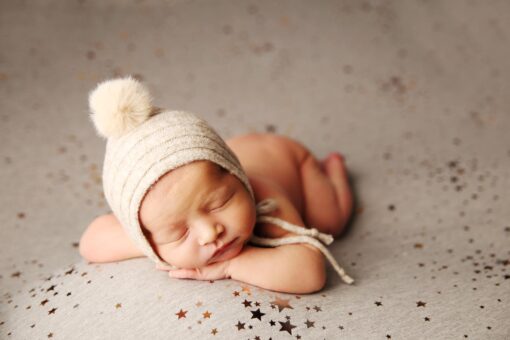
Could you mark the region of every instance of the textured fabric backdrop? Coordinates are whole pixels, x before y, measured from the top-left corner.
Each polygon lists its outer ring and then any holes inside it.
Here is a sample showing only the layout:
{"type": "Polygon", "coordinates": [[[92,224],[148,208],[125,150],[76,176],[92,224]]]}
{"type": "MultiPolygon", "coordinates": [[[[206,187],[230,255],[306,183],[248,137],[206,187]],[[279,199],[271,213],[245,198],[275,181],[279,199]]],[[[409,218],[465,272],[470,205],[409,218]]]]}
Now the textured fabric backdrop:
{"type": "Polygon", "coordinates": [[[45,1],[0,1],[0,315],[0,339],[8,339],[386,339],[510,339],[510,175],[510,82],[510,3],[506,1],[142,1],[45,1]],[[256,131],[278,132],[301,141],[321,159],[331,151],[344,153],[357,202],[349,233],[330,248],[341,265],[357,280],[354,286],[343,285],[330,267],[327,285],[320,293],[309,295],[278,294],[234,281],[207,282],[170,279],[146,258],[103,265],[88,264],[80,258],[77,246],[80,235],[95,216],[109,212],[102,193],[100,175],[105,144],[96,134],[88,119],[87,94],[99,80],[131,74],[146,82],[160,107],[197,112],[225,137],[256,131]]]}

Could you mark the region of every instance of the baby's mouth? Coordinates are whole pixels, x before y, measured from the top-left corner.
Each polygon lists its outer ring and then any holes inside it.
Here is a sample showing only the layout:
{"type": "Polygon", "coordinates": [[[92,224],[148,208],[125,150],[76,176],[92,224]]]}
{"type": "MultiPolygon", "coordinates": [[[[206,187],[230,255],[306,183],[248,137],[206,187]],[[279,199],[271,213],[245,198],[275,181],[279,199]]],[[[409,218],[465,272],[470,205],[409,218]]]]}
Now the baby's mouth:
{"type": "Polygon", "coordinates": [[[226,244],[220,248],[216,250],[212,257],[212,259],[213,259],[220,256],[224,253],[230,249],[237,239],[237,236],[235,239],[226,244]]]}

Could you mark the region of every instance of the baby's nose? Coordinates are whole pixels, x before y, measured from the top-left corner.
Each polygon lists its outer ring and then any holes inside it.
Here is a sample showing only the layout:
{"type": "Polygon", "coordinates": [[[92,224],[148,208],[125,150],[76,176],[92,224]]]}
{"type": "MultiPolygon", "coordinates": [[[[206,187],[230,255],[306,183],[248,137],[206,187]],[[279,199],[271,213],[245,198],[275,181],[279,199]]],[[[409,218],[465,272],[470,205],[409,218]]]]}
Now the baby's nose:
{"type": "Polygon", "coordinates": [[[220,224],[216,224],[213,226],[209,226],[203,230],[199,238],[199,243],[200,245],[204,245],[209,243],[215,241],[220,234],[224,231],[224,226],[220,224]]]}

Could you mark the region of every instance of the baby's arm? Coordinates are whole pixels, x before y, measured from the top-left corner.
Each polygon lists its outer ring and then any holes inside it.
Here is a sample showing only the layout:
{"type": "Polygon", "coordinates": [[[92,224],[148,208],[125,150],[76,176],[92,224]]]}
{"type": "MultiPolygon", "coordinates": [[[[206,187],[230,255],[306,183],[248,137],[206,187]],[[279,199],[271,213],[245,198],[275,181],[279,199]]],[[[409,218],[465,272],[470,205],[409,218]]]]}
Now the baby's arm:
{"type": "Polygon", "coordinates": [[[294,244],[280,246],[276,248],[262,248],[246,246],[242,253],[231,260],[227,271],[230,278],[267,289],[286,293],[303,294],[316,292],[322,289],[326,281],[326,276],[323,255],[309,248],[302,244],[294,244]]]}
{"type": "Polygon", "coordinates": [[[81,256],[90,262],[111,262],[145,256],[142,252],[138,250],[132,241],[128,237],[117,218],[112,214],[108,214],[97,217],[88,227],[80,239],[79,248],[81,256]]]}
{"type": "MultiPolygon", "coordinates": [[[[322,289],[326,281],[325,259],[321,252],[316,248],[308,244],[292,244],[288,245],[282,245],[275,248],[264,248],[248,246],[236,257],[231,259],[227,270],[229,276],[233,279],[249,283],[267,289],[290,293],[310,293],[322,289]]],[[[256,181],[252,181],[258,201],[271,197],[277,201],[278,209],[269,215],[299,226],[305,226],[302,218],[292,202],[282,193],[281,189],[261,179],[256,181]]],[[[258,228],[264,237],[286,237],[295,235],[269,223],[259,223],[258,228]]]]}

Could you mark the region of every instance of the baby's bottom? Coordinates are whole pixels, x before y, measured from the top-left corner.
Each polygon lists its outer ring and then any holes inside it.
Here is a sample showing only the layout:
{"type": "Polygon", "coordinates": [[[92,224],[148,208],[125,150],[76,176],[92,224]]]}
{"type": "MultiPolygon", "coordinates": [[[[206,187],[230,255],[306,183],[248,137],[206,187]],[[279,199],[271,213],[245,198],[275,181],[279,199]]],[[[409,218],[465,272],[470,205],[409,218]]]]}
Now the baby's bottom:
{"type": "Polygon", "coordinates": [[[344,164],[343,157],[338,153],[331,153],[326,159],[321,162],[317,161],[311,153],[307,152],[306,156],[301,164],[302,185],[304,200],[305,222],[307,226],[316,228],[322,232],[331,234],[337,238],[343,231],[352,212],[352,194],[349,186],[347,174],[344,164]]]}

